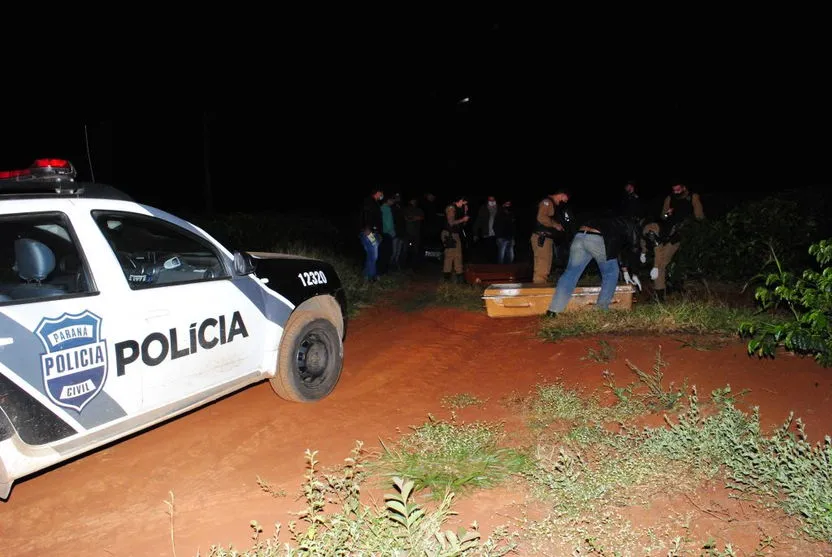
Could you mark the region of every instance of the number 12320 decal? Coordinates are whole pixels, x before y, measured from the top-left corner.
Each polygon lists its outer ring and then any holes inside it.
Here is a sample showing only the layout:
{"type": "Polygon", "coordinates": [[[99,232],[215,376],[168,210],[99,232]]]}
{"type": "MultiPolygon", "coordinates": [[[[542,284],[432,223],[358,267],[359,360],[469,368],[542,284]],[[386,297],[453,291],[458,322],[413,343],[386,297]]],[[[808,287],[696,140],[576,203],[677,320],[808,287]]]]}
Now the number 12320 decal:
{"type": "Polygon", "coordinates": [[[309,286],[321,284],[327,284],[327,279],[325,273],[321,271],[312,271],[310,272],[306,272],[298,273],[298,276],[303,286],[309,286]]]}

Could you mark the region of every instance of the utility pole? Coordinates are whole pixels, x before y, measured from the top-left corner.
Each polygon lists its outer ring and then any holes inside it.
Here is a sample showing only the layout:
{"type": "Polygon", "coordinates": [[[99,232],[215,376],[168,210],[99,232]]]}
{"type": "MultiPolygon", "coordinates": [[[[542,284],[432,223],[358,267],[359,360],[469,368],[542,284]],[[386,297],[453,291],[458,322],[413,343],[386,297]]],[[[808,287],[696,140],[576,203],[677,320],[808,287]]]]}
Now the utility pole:
{"type": "Polygon", "coordinates": [[[210,128],[209,124],[210,117],[208,112],[203,112],[202,118],[203,124],[203,152],[204,174],[204,190],[203,190],[206,212],[209,216],[213,214],[213,196],[210,169],[210,128]]]}

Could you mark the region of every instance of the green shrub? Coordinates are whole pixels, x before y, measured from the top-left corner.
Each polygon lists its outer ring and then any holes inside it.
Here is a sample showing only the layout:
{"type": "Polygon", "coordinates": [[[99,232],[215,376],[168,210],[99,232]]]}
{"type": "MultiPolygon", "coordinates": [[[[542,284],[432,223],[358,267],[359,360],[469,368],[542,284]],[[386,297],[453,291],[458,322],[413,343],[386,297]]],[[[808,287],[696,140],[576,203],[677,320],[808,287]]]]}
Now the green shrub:
{"type": "Polygon", "coordinates": [[[756,353],[760,357],[773,357],[778,346],[783,345],[786,349],[797,353],[810,354],[824,367],[832,366],[832,327],[829,322],[832,317],[832,267],[828,266],[832,258],[832,240],[823,240],[810,246],[808,252],[815,258],[821,269],[805,269],[800,277],[788,272],[773,253],[773,258],[778,271],[767,275],[764,286],[758,287],[755,296],[766,310],[786,304],[794,319],[780,323],[762,322],[755,323],[743,322],[739,327],[740,334],[752,337],[748,344],[748,353],[756,353]]]}
{"type": "Polygon", "coordinates": [[[771,248],[787,257],[783,262],[788,266],[798,266],[807,264],[806,249],[823,231],[818,218],[814,213],[817,209],[817,200],[813,201],[813,196],[807,194],[794,199],[785,199],[781,197],[769,197],[759,200],[748,201],[718,217],[689,223],[683,231],[682,247],[676,255],[668,271],[672,278],[678,281],[698,277],[730,281],[742,281],[758,273],[767,263],[771,248]]]}

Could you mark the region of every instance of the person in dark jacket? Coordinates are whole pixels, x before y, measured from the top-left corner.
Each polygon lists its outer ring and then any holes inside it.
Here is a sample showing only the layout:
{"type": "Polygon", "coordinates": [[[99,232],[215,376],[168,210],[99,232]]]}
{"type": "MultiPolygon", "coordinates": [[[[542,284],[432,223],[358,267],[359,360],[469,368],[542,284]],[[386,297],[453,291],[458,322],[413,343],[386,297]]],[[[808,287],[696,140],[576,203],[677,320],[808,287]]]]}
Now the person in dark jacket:
{"type": "Polygon", "coordinates": [[[647,216],[647,208],[637,191],[635,181],[628,181],[625,187],[621,205],[622,214],[635,220],[641,225],[645,224],[644,220],[647,216]]]}
{"type": "Polygon", "coordinates": [[[379,247],[382,241],[383,224],[380,203],[385,195],[381,188],[374,188],[369,196],[364,199],[361,211],[359,236],[366,254],[363,276],[367,280],[371,282],[377,281],[377,264],[379,252],[379,247]]]}
{"type": "Polygon", "coordinates": [[[501,205],[494,222],[494,232],[496,237],[497,247],[497,264],[509,264],[514,262],[515,252],[516,220],[512,207],[512,204],[510,200],[506,200],[501,205]]]}
{"type": "Polygon", "coordinates": [[[477,247],[477,258],[485,263],[494,263],[497,259],[497,240],[495,228],[497,215],[499,208],[495,196],[488,196],[486,203],[479,207],[478,213],[473,225],[473,231],[474,241],[477,247]]]}
{"type": "Polygon", "coordinates": [[[564,311],[570,300],[580,278],[589,262],[594,259],[598,265],[602,276],[602,282],[596,305],[599,310],[607,310],[614,296],[620,270],[623,268],[625,281],[640,288],[641,283],[636,275],[630,275],[629,270],[635,268],[641,252],[641,233],[637,221],[628,216],[590,218],[579,228],[571,243],[568,262],[565,270],[559,279],[546,315],[553,316],[564,311]]]}

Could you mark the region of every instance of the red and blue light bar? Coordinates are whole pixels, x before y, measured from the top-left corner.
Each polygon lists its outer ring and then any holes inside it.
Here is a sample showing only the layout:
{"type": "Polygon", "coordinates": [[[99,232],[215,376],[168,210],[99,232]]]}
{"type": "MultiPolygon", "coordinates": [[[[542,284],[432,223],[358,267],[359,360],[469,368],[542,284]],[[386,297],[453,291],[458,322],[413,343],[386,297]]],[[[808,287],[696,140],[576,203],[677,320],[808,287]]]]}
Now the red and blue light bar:
{"type": "Polygon", "coordinates": [[[0,171],[0,180],[17,181],[43,180],[50,181],[73,181],[76,176],[76,170],[69,160],[54,158],[41,158],[35,160],[28,168],[11,170],[0,171]]]}

